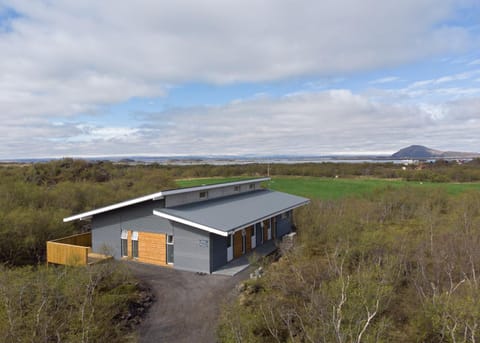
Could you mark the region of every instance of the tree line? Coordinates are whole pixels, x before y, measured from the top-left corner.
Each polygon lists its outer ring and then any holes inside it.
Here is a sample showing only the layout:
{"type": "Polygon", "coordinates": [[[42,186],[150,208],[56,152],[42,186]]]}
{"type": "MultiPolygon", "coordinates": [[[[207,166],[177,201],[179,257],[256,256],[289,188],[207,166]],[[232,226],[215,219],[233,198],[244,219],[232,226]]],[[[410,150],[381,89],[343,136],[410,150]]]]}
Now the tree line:
{"type": "Polygon", "coordinates": [[[480,325],[480,193],[468,192],[452,197],[441,190],[429,191],[404,188],[382,190],[362,198],[354,198],[331,201],[315,201],[295,213],[298,241],[292,250],[273,263],[266,263],[264,277],[246,282],[245,289],[236,302],[224,307],[219,332],[220,340],[226,342],[471,342],[478,341],[480,325]]]}

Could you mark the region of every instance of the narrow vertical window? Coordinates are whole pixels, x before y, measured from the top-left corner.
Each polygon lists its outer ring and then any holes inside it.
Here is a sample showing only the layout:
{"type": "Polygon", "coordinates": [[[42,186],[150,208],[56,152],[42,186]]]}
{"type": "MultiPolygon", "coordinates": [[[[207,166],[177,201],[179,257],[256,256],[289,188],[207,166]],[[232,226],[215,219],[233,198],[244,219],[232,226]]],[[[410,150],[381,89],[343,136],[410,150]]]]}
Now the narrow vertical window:
{"type": "Polygon", "coordinates": [[[131,237],[132,243],[132,257],[134,258],[138,258],[138,231],[133,231],[132,234],[132,239],[131,237]]]}
{"type": "Polygon", "coordinates": [[[167,235],[166,253],[167,257],[167,263],[169,264],[173,264],[174,262],[174,236],[172,235],[167,235]]]}
{"type": "Polygon", "coordinates": [[[128,256],[128,234],[127,230],[121,230],[121,256],[124,257],[128,256]]]}

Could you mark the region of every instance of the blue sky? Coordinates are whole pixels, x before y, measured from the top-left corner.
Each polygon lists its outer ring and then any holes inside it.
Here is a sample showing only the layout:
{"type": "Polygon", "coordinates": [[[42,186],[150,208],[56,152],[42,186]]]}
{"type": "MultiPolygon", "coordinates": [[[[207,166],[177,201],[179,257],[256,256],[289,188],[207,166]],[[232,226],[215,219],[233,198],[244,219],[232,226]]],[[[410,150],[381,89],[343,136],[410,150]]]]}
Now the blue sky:
{"type": "Polygon", "coordinates": [[[296,1],[175,1],[137,1],[134,8],[130,2],[112,1],[53,2],[49,1],[0,0],[0,120],[0,159],[32,157],[158,155],[204,155],[333,154],[391,153],[407,145],[420,144],[443,150],[479,151],[480,113],[480,3],[476,0],[382,0],[296,1]]]}

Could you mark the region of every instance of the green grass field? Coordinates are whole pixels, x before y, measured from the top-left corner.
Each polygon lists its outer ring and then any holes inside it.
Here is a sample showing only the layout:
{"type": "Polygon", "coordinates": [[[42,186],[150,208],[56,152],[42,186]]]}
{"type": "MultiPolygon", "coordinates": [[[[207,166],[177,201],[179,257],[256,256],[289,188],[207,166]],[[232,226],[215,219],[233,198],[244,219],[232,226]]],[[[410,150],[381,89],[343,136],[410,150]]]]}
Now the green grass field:
{"type": "MultiPolygon", "coordinates": [[[[401,187],[410,186],[415,188],[432,189],[444,189],[448,193],[454,195],[465,191],[474,189],[480,191],[480,183],[446,183],[412,182],[397,180],[375,179],[338,179],[314,177],[273,177],[271,181],[266,183],[265,186],[273,190],[281,191],[311,198],[326,199],[336,199],[349,196],[361,195],[370,193],[377,189],[381,189],[387,187],[401,187]]],[[[244,177],[234,177],[232,178],[206,178],[182,180],[177,180],[177,184],[181,187],[188,187],[248,179],[244,177]]]]}

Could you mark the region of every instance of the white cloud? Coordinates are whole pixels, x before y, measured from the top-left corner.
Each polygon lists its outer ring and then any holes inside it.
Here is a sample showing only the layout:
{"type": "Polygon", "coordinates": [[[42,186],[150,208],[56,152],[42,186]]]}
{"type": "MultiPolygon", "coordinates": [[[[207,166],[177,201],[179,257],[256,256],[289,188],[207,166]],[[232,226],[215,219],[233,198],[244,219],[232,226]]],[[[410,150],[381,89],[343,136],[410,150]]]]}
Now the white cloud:
{"type": "Polygon", "coordinates": [[[373,80],[368,83],[372,84],[382,84],[389,83],[402,80],[398,77],[394,76],[389,76],[391,77],[386,77],[373,80]]]}
{"type": "Polygon", "coordinates": [[[449,75],[444,76],[434,79],[425,80],[417,81],[407,87],[413,89],[416,88],[420,88],[430,86],[434,86],[449,82],[460,81],[470,79],[480,74],[480,70],[471,70],[471,71],[449,75]]]}
{"type": "Polygon", "coordinates": [[[257,82],[310,74],[328,75],[397,64],[433,54],[461,50],[470,44],[468,29],[437,24],[453,16],[454,0],[411,0],[395,2],[386,2],[382,0],[325,2],[313,1],[292,2],[271,0],[266,2],[248,1],[237,2],[223,1],[138,1],[134,4],[122,1],[51,2],[47,1],[7,0],[6,4],[22,15],[11,22],[11,31],[0,35],[0,93],[9,100],[0,102],[0,111],[3,115],[47,113],[51,115],[62,115],[95,110],[98,105],[125,100],[134,96],[161,96],[169,85],[193,81],[218,83],[241,82],[257,82]]]}
{"type": "MultiPolygon", "coordinates": [[[[344,0],[333,2],[305,0],[295,2],[279,0],[253,1],[137,1],[133,4],[125,1],[52,1],[5,0],[1,6],[9,7],[19,13],[19,18],[8,19],[8,29],[0,28],[0,156],[37,156],[70,154],[127,153],[157,152],[163,154],[189,152],[269,152],[293,151],[296,147],[298,153],[331,151],[333,142],[353,151],[363,147],[376,150],[381,149],[372,139],[382,139],[386,147],[395,130],[405,131],[419,120],[423,123],[432,119],[424,110],[401,105],[380,104],[346,90],[295,94],[275,100],[265,96],[236,102],[225,106],[182,109],[163,113],[154,121],[144,122],[141,128],[128,128],[116,123],[105,125],[84,122],[76,115],[83,113],[101,116],[103,106],[123,102],[134,97],[154,98],[167,95],[169,87],[190,82],[223,84],[238,82],[261,82],[307,76],[325,80],[330,86],[338,78],[354,72],[392,66],[443,53],[455,54],[476,45],[468,28],[446,24],[455,14],[456,0],[410,0],[398,1],[368,0],[364,1],[344,0]]],[[[449,92],[463,92],[450,87],[449,92]]],[[[320,83],[309,88],[322,88],[320,83]]],[[[475,96],[473,89],[467,95],[475,96]]]]}
{"type": "MultiPolygon", "coordinates": [[[[142,125],[134,129],[120,126],[103,127],[78,123],[64,123],[60,126],[53,124],[41,127],[23,126],[24,136],[31,135],[36,138],[25,145],[19,132],[13,133],[13,143],[17,139],[28,151],[38,156],[99,155],[99,150],[105,155],[136,155],[141,154],[154,155],[268,154],[318,154],[393,151],[407,145],[419,142],[442,149],[478,150],[478,133],[480,129],[480,97],[462,99],[452,102],[434,105],[426,103],[417,106],[409,104],[385,104],[372,101],[367,96],[355,94],[348,90],[340,89],[328,91],[293,95],[278,98],[259,97],[219,106],[209,106],[184,108],[158,113],[143,113],[142,125]]],[[[0,155],[6,155],[9,147],[1,146],[0,155]]],[[[9,134],[5,128],[0,128],[0,135],[9,134]]]]}

